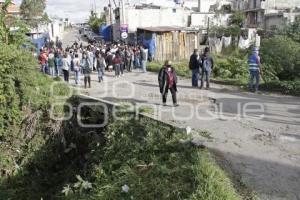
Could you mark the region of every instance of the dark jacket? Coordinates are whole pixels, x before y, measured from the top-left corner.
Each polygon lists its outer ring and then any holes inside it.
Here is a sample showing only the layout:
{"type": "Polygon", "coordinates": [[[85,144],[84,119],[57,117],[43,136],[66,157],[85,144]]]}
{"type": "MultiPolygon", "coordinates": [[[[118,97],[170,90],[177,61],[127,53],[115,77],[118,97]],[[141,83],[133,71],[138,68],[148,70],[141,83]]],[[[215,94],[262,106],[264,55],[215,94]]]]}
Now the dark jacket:
{"type": "MultiPolygon", "coordinates": [[[[164,94],[168,91],[167,89],[169,88],[168,77],[167,67],[165,66],[163,66],[160,70],[159,72],[158,79],[160,89],[160,93],[163,94],[164,94]]],[[[175,69],[172,67],[171,66],[171,70],[173,74],[174,78],[174,83],[173,88],[174,88],[176,92],[177,90],[177,77],[175,69]]]]}
{"type": "Polygon", "coordinates": [[[214,62],[213,58],[208,55],[204,54],[201,56],[201,65],[202,71],[209,71],[213,70],[214,66],[214,62]],[[210,70],[205,69],[205,63],[204,65],[205,60],[208,60],[209,61],[211,66],[210,69],[210,70]]]}
{"type": "Polygon", "coordinates": [[[192,54],[190,58],[189,64],[189,68],[192,70],[197,69],[199,69],[201,64],[201,60],[200,60],[198,55],[196,54],[192,54]]]}
{"type": "Polygon", "coordinates": [[[88,58],[84,58],[81,60],[81,64],[80,64],[82,68],[83,74],[86,75],[90,75],[92,72],[92,67],[90,63],[88,58]]]}

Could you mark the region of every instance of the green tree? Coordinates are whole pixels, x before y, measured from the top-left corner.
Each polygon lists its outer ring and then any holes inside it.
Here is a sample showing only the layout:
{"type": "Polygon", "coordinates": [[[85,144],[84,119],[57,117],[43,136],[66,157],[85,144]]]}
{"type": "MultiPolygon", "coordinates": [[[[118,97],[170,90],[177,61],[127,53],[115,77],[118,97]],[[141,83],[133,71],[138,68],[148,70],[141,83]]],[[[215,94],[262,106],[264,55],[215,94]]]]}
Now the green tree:
{"type": "Polygon", "coordinates": [[[7,44],[8,42],[9,27],[7,26],[6,21],[8,17],[7,12],[8,7],[11,3],[11,0],[6,0],[2,6],[1,8],[0,17],[0,43],[2,43],[7,44]]]}
{"type": "Polygon", "coordinates": [[[27,26],[19,19],[15,17],[8,15],[7,10],[8,6],[11,4],[11,0],[6,0],[1,8],[0,19],[0,44],[13,44],[17,46],[19,46],[27,42],[27,40],[25,34],[28,30],[27,26]],[[13,29],[15,30],[10,30],[13,29]]]}
{"type": "Polygon", "coordinates": [[[23,0],[20,7],[21,15],[26,22],[30,27],[37,27],[40,23],[44,23],[48,21],[49,19],[46,13],[45,12],[46,4],[46,0],[23,0]]]}
{"type": "Polygon", "coordinates": [[[237,11],[235,12],[230,16],[229,21],[230,26],[236,26],[241,28],[243,27],[244,19],[245,21],[245,16],[243,12],[237,11]]]}
{"type": "Polygon", "coordinates": [[[291,38],[295,41],[299,43],[300,43],[300,18],[296,18],[295,22],[291,23],[293,24],[288,24],[288,25],[278,32],[278,34],[282,35],[286,35],[291,38]]]}
{"type": "MultiPolygon", "coordinates": [[[[242,31],[242,29],[245,18],[244,14],[242,12],[236,11],[230,16],[229,20],[229,24],[227,27],[221,26],[216,26],[212,27],[209,31],[209,35],[214,36],[220,37],[223,36],[232,36],[233,38],[238,37],[241,35],[242,31]]],[[[232,42],[238,44],[238,40],[237,42],[232,42]]]]}
{"type": "Polygon", "coordinates": [[[91,14],[89,18],[89,22],[88,22],[93,31],[93,32],[98,33],[99,29],[99,27],[103,24],[105,24],[106,20],[104,15],[103,15],[100,17],[98,17],[96,13],[93,11],[91,11],[91,14]]]}

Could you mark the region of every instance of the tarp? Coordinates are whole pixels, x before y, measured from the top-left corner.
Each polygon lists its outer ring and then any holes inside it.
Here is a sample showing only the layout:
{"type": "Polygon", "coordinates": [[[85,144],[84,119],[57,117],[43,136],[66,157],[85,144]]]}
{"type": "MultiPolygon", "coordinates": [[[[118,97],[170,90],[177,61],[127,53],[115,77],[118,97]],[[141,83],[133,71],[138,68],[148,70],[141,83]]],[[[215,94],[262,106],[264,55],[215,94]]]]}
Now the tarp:
{"type": "Polygon", "coordinates": [[[232,41],[232,37],[231,36],[229,37],[222,36],[224,37],[222,37],[223,47],[227,47],[231,45],[232,41]]]}
{"type": "Polygon", "coordinates": [[[47,39],[49,42],[50,36],[49,38],[49,33],[43,33],[43,34],[36,38],[31,38],[31,42],[35,45],[37,53],[38,52],[39,52],[40,49],[45,46],[47,39]]]}
{"type": "Polygon", "coordinates": [[[222,51],[223,44],[222,39],[221,39],[214,37],[210,37],[208,38],[209,42],[209,45],[212,52],[219,53],[222,51]]]}
{"type": "Polygon", "coordinates": [[[245,49],[246,49],[250,47],[251,43],[249,39],[244,39],[241,35],[238,46],[240,47],[238,48],[245,49]]]}
{"type": "Polygon", "coordinates": [[[112,41],[111,34],[112,36],[111,32],[112,34],[112,29],[111,25],[101,25],[99,29],[100,35],[103,36],[104,41],[107,42],[112,41]]]}
{"type": "Polygon", "coordinates": [[[141,35],[140,39],[141,43],[144,47],[148,49],[149,55],[152,57],[154,57],[156,50],[156,45],[155,41],[156,39],[156,35],[157,34],[153,33],[149,36],[150,35],[141,35]]]}

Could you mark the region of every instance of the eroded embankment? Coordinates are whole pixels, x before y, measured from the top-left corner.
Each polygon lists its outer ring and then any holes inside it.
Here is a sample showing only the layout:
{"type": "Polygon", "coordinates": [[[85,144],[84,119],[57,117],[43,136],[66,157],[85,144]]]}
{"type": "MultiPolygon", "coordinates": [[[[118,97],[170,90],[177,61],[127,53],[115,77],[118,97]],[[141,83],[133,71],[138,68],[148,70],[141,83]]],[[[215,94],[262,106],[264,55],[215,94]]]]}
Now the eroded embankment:
{"type": "Polygon", "coordinates": [[[50,119],[48,114],[44,113],[41,117],[33,119],[31,123],[40,124],[34,127],[33,136],[26,143],[27,156],[22,152],[23,157],[17,168],[4,178],[1,179],[0,194],[2,199],[120,199],[197,199],[214,200],[218,199],[227,200],[240,199],[227,176],[215,163],[206,149],[195,146],[185,132],[180,131],[173,127],[151,119],[132,113],[124,112],[124,107],[117,108],[113,106],[106,107],[101,104],[95,104],[95,100],[72,97],[67,102],[72,105],[72,109],[67,106],[60,110],[61,114],[72,117],[64,121],[55,121],[50,119]],[[112,117],[112,113],[117,113],[118,121],[112,117]],[[94,126],[106,122],[104,127],[94,126]]]}

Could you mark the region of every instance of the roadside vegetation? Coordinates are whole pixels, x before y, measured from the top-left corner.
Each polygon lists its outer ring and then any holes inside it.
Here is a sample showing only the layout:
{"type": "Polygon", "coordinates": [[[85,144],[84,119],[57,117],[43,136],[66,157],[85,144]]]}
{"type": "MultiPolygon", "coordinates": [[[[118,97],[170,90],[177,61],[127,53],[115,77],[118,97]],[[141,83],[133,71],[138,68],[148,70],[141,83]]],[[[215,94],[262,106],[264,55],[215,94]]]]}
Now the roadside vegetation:
{"type": "MultiPolygon", "coordinates": [[[[228,199],[233,200],[241,198],[235,190],[230,180],[214,161],[207,150],[194,146],[187,135],[172,128],[163,126],[145,119],[137,120],[113,121],[104,129],[84,129],[77,125],[75,116],[69,121],[55,121],[50,118],[49,109],[54,100],[50,88],[53,83],[52,79],[38,71],[36,60],[28,50],[20,49],[13,45],[4,45],[0,52],[0,68],[1,72],[0,91],[0,125],[0,167],[1,171],[0,182],[0,196],[4,199],[130,199],[211,199],[228,199]]],[[[62,96],[69,93],[68,88],[59,83],[55,89],[55,94],[62,96]]],[[[97,121],[100,114],[87,111],[83,118],[89,121],[97,121]]],[[[74,98],[62,100],[62,102],[78,103],[78,99],[74,98]]],[[[70,112],[66,108],[57,110],[58,113],[70,112]]]]}
{"type": "MultiPolygon", "coordinates": [[[[29,48],[24,48],[24,44],[28,42],[24,36],[28,24],[20,23],[25,28],[13,33],[9,31],[9,26],[4,23],[6,17],[5,12],[1,12],[0,19],[0,148],[0,199],[20,200],[45,199],[165,199],[232,200],[242,199],[237,193],[226,173],[217,165],[208,151],[192,144],[190,137],[184,132],[178,132],[174,128],[146,119],[130,120],[126,114],[123,120],[115,121],[111,120],[106,128],[82,128],[77,124],[76,113],[68,121],[56,121],[50,118],[50,109],[54,102],[63,105],[54,107],[55,116],[63,116],[75,110],[69,110],[67,106],[63,106],[66,102],[78,107],[79,99],[75,97],[57,100],[55,96],[67,96],[70,92],[68,87],[39,72],[37,62],[29,48]]],[[[96,123],[101,119],[102,111],[86,109],[83,113],[82,120],[87,123],[96,123]]],[[[151,113],[149,108],[141,108],[140,112],[151,113]]],[[[8,0],[5,5],[2,9],[5,10],[8,0]]]]}
{"type": "MultiPolygon", "coordinates": [[[[131,199],[187,199],[204,200],[227,199],[233,200],[242,198],[236,192],[230,180],[214,161],[208,151],[196,146],[191,142],[191,138],[184,132],[178,132],[173,128],[145,118],[137,120],[131,119],[125,114],[122,120],[112,122],[104,129],[84,129],[75,124],[76,117],[63,123],[57,134],[47,135],[47,131],[37,134],[34,138],[39,138],[40,146],[30,153],[31,157],[24,162],[9,178],[3,178],[0,187],[0,195],[8,199],[131,199]],[[41,136],[48,136],[48,140],[41,136]]],[[[85,116],[87,120],[99,116],[100,112],[92,113],[90,109],[85,116]]],[[[69,102],[78,102],[77,98],[72,98],[69,102]]],[[[53,122],[50,127],[55,127],[53,122]]]]}

